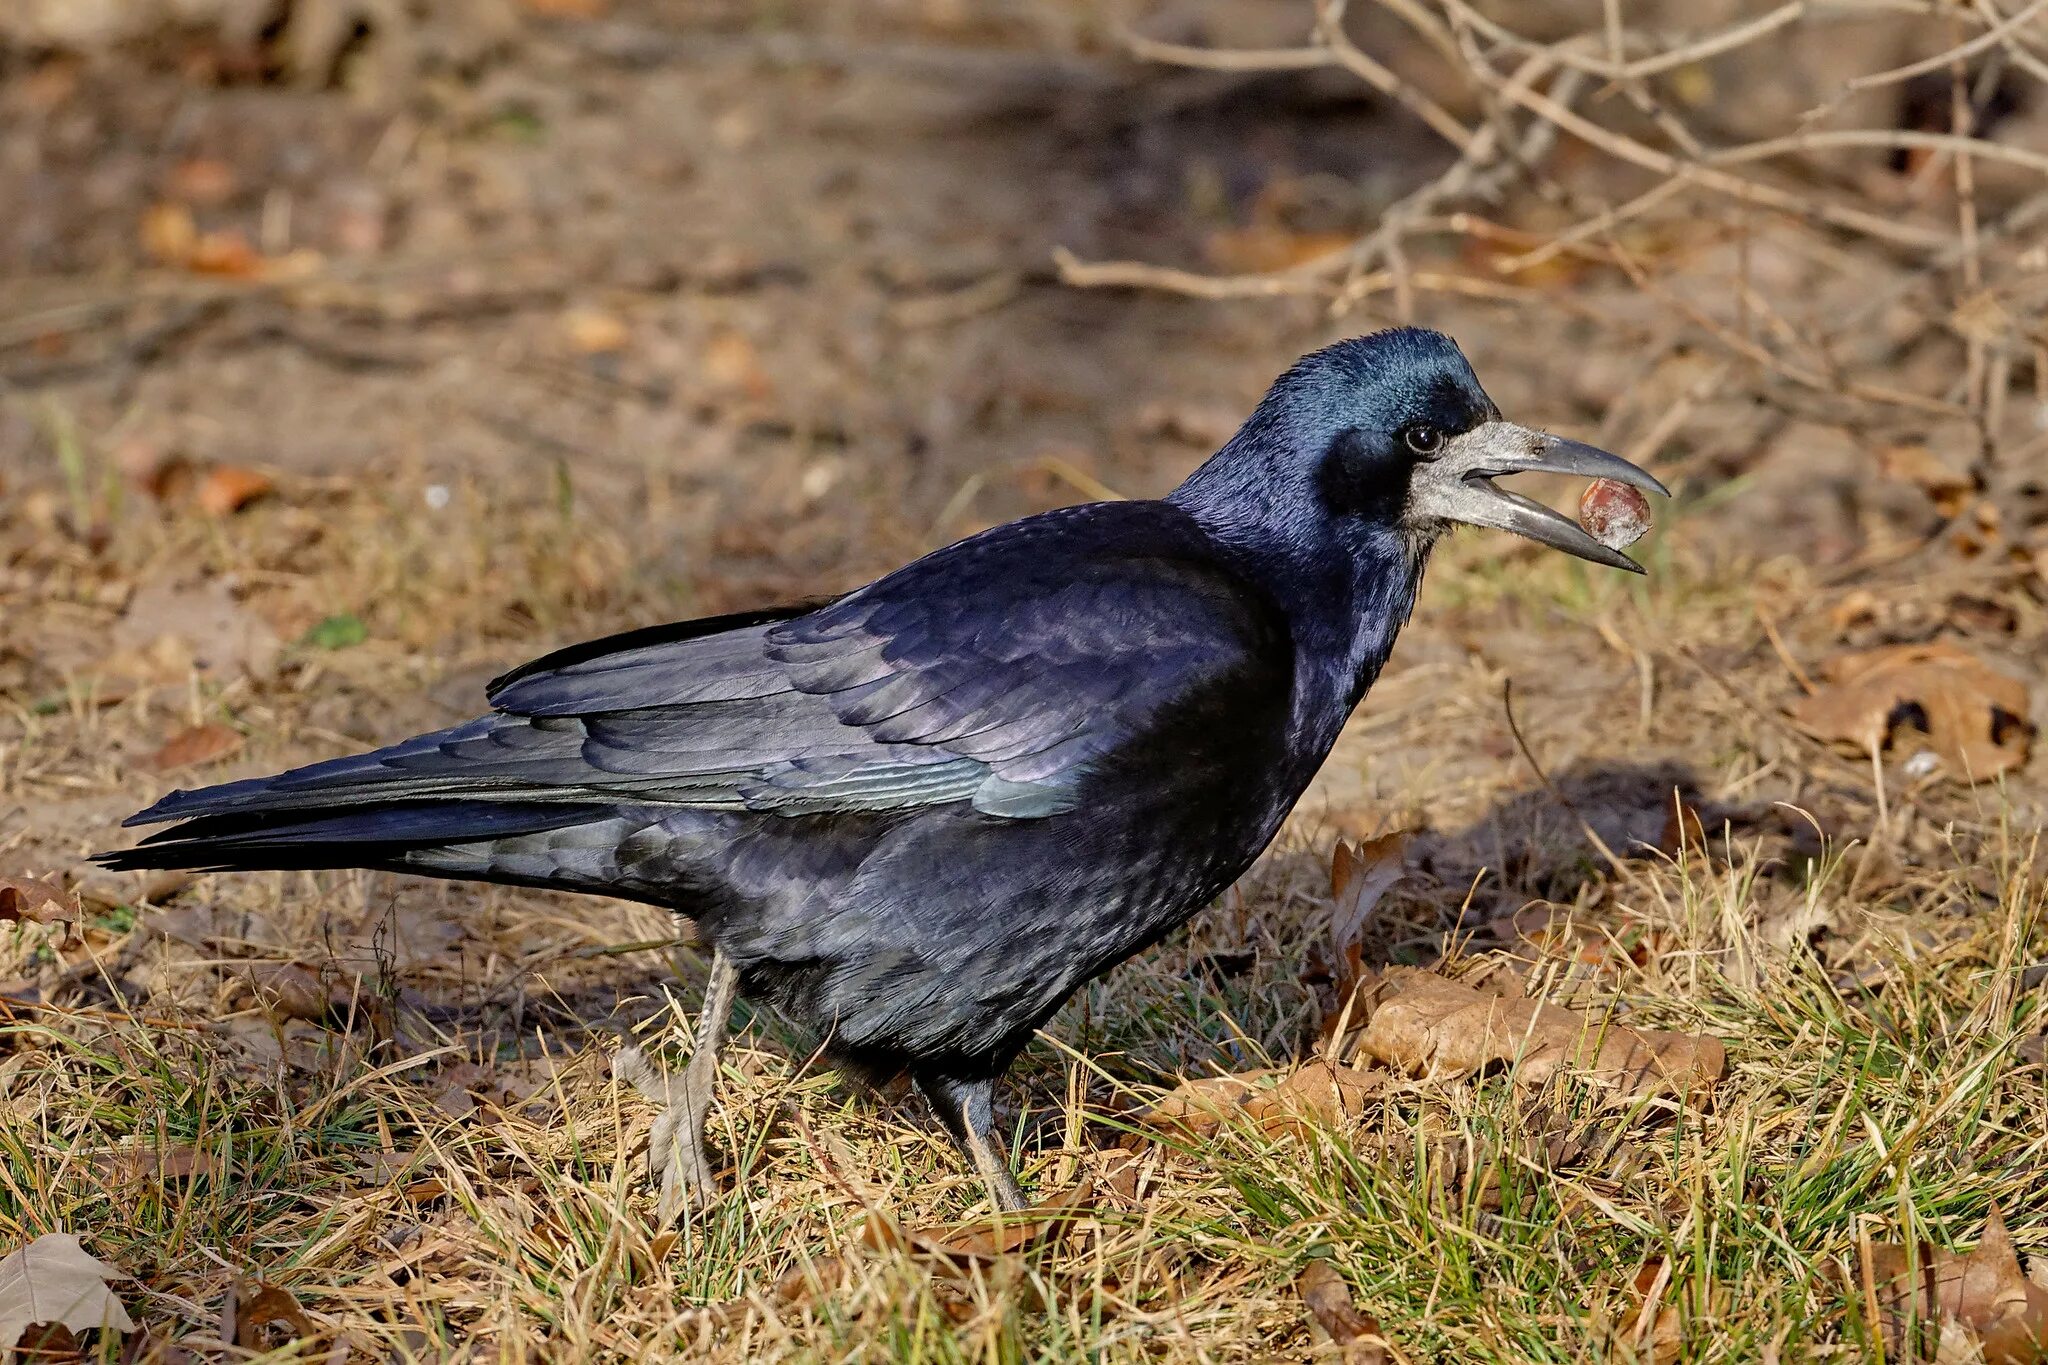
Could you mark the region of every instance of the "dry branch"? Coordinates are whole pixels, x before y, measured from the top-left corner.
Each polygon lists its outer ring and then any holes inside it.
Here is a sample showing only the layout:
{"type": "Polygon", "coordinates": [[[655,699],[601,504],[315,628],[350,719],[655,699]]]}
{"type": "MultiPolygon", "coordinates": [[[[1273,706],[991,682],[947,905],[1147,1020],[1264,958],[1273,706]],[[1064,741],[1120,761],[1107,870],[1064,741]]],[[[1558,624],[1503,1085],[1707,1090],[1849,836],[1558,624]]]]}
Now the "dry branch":
{"type": "Polygon", "coordinates": [[[2010,107],[2048,106],[2048,0],[2012,7],[1887,0],[1858,5],[1791,0],[1696,28],[1625,22],[1625,7],[1611,4],[1584,30],[1541,41],[1480,12],[1467,0],[1378,0],[1405,27],[1412,50],[1451,62],[1463,92],[1419,84],[1399,43],[1371,51],[1347,24],[1343,0],[1303,0],[1304,46],[1221,50],[1129,36],[1130,52],[1146,60],[1246,73],[1341,69],[1408,111],[1458,152],[1448,167],[1392,204],[1351,244],[1279,270],[1227,275],[1139,261],[1088,262],[1057,252],[1060,276],[1072,285],[1158,288],[1213,300],[1309,296],[1342,313],[1385,294],[1403,319],[1419,294],[1453,294],[1599,314],[1597,281],[1563,290],[1530,285],[1536,269],[1565,259],[1567,279],[1594,268],[1666,319],[1656,335],[1721,353],[1738,368],[1728,385],[1797,411],[1795,392],[1826,394],[1844,410],[1971,423],[1988,453],[2030,441],[2007,430],[2011,387],[2043,388],[2038,265],[2026,236],[2048,210],[2048,154],[2019,132],[2005,137],[1988,111],[2000,82],[2026,83],[2010,107]],[[1878,17],[1895,40],[1870,46],[1869,70],[1844,72],[1780,127],[1731,141],[1714,105],[1740,101],[1797,64],[1796,45],[1828,43],[1878,17]],[[1707,283],[1700,260],[1731,244],[1745,263],[1758,242],[1811,268],[1822,305],[1801,296],[1793,313],[1741,273],[1707,283]],[[1948,75],[1947,127],[1915,121],[1899,91],[1948,75]],[[1953,372],[1911,383],[1898,373],[1901,358],[1930,343],[1954,348],[1953,372]],[[1571,211],[1563,226],[1551,207],[1532,230],[1516,222],[1520,206],[1540,200],[1571,211]],[[1555,155],[1563,138],[1598,152],[1593,159],[1555,155]],[[1683,77],[1695,93],[1681,101],[1672,89],[1683,77]]]}

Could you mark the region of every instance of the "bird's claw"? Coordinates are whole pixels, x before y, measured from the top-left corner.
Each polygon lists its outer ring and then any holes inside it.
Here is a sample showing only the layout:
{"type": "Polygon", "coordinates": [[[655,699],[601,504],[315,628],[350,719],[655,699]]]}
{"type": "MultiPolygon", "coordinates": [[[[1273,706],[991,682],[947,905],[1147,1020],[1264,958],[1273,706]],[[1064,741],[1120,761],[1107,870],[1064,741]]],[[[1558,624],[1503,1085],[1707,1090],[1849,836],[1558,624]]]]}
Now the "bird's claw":
{"type": "Polygon", "coordinates": [[[648,1180],[658,1187],[657,1216],[663,1225],[674,1220],[687,1208],[701,1212],[717,1195],[716,1179],[704,1148],[703,1134],[712,1096],[711,1073],[693,1063],[679,1078],[661,1069],[636,1045],[627,1045],[614,1057],[613,1078],[627,1084],[662,1110],[648,1136],[648,1180]]]}

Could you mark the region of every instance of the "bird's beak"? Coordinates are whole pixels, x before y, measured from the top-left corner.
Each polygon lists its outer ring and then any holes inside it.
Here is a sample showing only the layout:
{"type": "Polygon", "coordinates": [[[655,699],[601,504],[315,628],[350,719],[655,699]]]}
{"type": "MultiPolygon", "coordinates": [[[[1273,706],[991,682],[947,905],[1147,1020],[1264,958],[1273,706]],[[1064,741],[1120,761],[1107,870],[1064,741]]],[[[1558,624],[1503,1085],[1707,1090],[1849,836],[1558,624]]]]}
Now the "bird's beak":
{"type": "Polygon", "coordinates": [[[1498,420],[1484,423],[1445,442],[1438,457],[1416,466],[1411,481],[1410,512],[1415,517],[1507,530],[1590,561],[1639,573],[1644,571],[1632,558],[1600,543],[1568,517],[1493,482],[1498,477],[1521,473],[1553,473],[1612,480],[1667,497],[1670,493],[1654,476],[1622,458],[1588,445],[1498,420]]]}

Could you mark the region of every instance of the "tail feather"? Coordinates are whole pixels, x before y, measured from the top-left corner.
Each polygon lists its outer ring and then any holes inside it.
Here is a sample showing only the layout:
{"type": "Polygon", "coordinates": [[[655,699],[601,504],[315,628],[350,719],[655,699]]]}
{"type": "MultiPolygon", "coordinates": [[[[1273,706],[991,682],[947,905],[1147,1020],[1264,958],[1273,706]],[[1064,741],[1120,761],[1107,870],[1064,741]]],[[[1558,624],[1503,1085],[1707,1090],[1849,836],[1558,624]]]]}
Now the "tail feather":
{"type": "MultiPolygon", "coordinates": [[[[401,866],[411,852],[450,845],[474,844],[550,831],[607,817],[610,807],[559,803],[524,804],[473,800],[415,800],[322,809],[276,809],[254,806],[191,818],[130,848],[97,854],[93,861],[113,870],[178,869],[205,871],[401,866]]],[[[246,787],[251,801],[262,799],[261,780],[193,793],[200,796],[246,787]]]]}
{"type": "Polygon", "coordinates": [[[560,774],[535,774],[535,766],[558,765],[579,752],[582,731],[572,723],[489,716],[447,729],[424,734],[383,749],[317,762],[272,775],[192,790],[178,789],[123,822],[128,827],[261,810],[296,810],[309,816],[342,808],[414,800],[518,797],[523,800],[543,800],[560,795],[560,774]]]}

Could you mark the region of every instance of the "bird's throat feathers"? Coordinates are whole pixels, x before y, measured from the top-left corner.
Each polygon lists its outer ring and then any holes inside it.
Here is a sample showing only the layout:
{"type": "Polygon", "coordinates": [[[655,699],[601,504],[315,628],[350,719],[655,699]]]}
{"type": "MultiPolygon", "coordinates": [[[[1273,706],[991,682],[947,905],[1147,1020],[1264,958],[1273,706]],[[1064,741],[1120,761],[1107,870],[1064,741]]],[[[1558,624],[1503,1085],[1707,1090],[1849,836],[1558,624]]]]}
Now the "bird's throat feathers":
{"type": "Polygon", "coordinates": [[[1266,590],[1286,615],[1297,647],[1296,723],[1334,741],[1335,731],[1377,677],[1413,608],[1433,538],[1410,535],[1397,517],[1341,515],[1331,507],[1318,483],[1316,463],[1299,431],[1269,404],[1263,407],[1228,444],[1169,495],[1246,574],[1266,590]]]}

